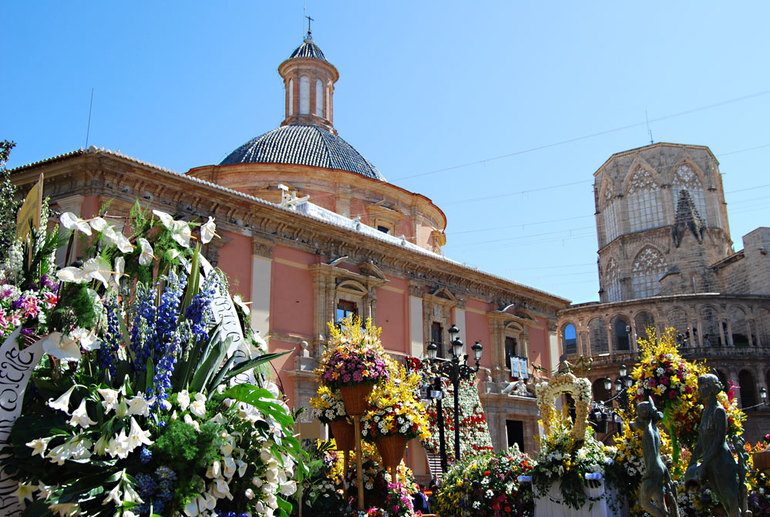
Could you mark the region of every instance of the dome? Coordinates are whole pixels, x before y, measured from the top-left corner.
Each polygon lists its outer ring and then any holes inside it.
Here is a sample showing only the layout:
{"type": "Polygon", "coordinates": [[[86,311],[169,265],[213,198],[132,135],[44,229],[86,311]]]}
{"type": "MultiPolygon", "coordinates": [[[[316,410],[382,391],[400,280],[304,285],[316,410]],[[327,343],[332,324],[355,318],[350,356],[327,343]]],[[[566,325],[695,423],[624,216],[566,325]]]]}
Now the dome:
{"type": "Polygon", "coordinates": [[[312,58],[327,61],[321,49],[317,46],[309,35],[304,39],[304,43],[294,50],[288,59],[299,58],[312,58]]]}
{"type": "Polygon", "coordinates": [[[242,145],[225,158],[219,165],[226,165],[242,163],[274,163],[303,165],[350,171],[369,178],[386,181],[379,171],[355,149],[338,135],[323,127],[312,125],[285,125],[255,138],[242,145]]]}

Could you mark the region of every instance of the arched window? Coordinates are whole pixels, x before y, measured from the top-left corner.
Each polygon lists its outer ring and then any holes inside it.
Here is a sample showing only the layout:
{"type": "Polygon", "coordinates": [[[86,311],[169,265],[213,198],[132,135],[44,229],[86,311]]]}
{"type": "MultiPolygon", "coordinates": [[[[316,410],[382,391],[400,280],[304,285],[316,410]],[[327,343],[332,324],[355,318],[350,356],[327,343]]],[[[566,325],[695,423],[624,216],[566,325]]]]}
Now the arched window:
{"type": "Polygon", "coordinates": [[[633,174],[628,189],[628,211],[629,231],[633,232],[660,226],[664,223],[664,217],[662,204],[658,198],[659,188],[649,171],[639,167],[633,174]]]}
{"type": "Polygon", "coordinates": [[[627,320],[621,316],[616,316],[613,320],[612,326],[613,328],[613,350],[622,351],[630,351],[630,334],[631,328],[627,320]]]}
{"type": "Polygon", "coordinates": [[[294,115],[294,88],[293,79],[290,78],[288,88],[288,109],[289,115],[294,115]]]}
{"type": "Polygon", "coordinates": [[[698,176],[688,165],[684,164],[679,167],[674,175],[672,183],[672,188],[673,202],[675,207],[677,206],[680,190],[687,190],[696,208],[698,213],[705,223],[707,221],[704,189],[698,176]]]}
{"type": "Polygon", "coordinates": [[[315,113],[319,117],[324,117],[323,108],[324,104],[323,85],[321,80],[317,78],[316,83],[315,113]]]}
{"type": "Polygon", "coordinates": [[[612,184],[607,181],[603,193],[603,201],[604,207],[602,212],[605,232],[605,245],[619,236],[618,216],[612,184]]]}
{"type": "Polygon", "coordinates": [[[619,268],[614,258],[611,258],[606,268],[604,276],[604,285],[607,296],[607,302],[621,301],[621,292],[619,268]]]}
{"type": "Polygon", "coordinates": [[[564,327],[563,334],[563,339],[562,343],[563,347],[563,353],[569,355],[577,353],[577,343],[576,328],[573,324],[569,324],[564,327]]]}
{"type": "Polygon", "coordinates": [[[306,76],[300,76],[300,114],[310,114],[310,103],[309,78],[306,76]]]}
{"type": "Polygon", "coordinates": [[[634,298],[642,298],[656,295],[659,291],[659,280],[661,275],[665,272],[666,266],[665,260],[663,256],[657,249],[648,246],[641,250],[634,260],[632,271],[632,289],[634,298]]]}

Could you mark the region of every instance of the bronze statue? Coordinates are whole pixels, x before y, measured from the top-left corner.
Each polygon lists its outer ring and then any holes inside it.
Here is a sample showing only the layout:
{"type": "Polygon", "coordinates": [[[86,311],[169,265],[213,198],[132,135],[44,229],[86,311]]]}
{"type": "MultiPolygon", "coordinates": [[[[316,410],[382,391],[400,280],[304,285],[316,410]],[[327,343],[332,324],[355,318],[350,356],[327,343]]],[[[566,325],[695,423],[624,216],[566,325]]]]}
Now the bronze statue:
{"type": "Polygon", "coordinates": [[[716,395],[724,388],[715,374],[705,374],[698,377],[698,387],[699,395],[705,405],[698,428],[698,437],[685,476],[686,485],[690,490],[700,488],[707,482],[724,510],[726,517],[736,517],[740,515],[750,515],[746,508],[746,487],[744,481],[745,472],[735,460],[727,444],[727,413],[719,402],[716,395]]]}
{"type": "Polygon", "coordinates": [[[643,431],[642,446],[645,469],[639,493],[639,505],[653,517],[679,517],[679,510],[676,498],[676,490],[668,469],[660,457],[660,435],[656,425],[664,416],[657,410],[652,400],[648,400],[637,405],[637,417],[632,426],[643,431]]]}

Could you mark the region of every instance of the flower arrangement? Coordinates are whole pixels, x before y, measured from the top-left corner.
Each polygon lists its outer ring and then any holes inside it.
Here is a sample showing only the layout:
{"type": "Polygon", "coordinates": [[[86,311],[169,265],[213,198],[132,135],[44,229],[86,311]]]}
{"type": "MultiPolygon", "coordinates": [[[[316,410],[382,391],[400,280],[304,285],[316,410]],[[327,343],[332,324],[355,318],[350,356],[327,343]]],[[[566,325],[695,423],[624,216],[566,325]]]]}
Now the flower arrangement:
{"type": "Polygon", "coordinates": [[[387,358],[389,369],[389,380],[377,384],[369,398],[371,408],[362,420],[362,437],[367,440],[373,441],[382,436],[401,435],[408,439],[419,437],[425,440],[429,435],[428,421],[424,413],[425,405],[419,402],[419,386],[421,379],[419,375],[407,372],[404,366],[399,366],[394,360],[387,358]]]}
{"type": "MultiPolygon", "coordinates": [[[[460,381],[458,396],[458,400],[460,412],[460,433],[461,457],[473,456],[493,451],[490,433],[476,385],[477,378],[474,374],[470,379],[460,381]]],[[[430,435],[422,441],[424,446],[429,452],[439,452],[439,437],[438,426],[439,418],[443,418],[446,433],[454,433],[454,410],[451,404],[445,403],[442,408],[443,415],[439,415],[435,401],[431,401],[426,406],[430,435]]],[[[437,365],[410,356],[407,360],[407,370],[418,373],[421,377],[431,379],[435,378],[437,365]]],[[[442,390],[444,394],[444,401],[453,400],[454,390],[448,379],[442,378],[442,390]]],[[[451,446],[446,449],[448,462],[454,462],[454,450],[451,446]]]]}
{"type": "MultiPolygon", "coordinates": [[[[697,395],[697,378],[709,371],[704,365],[683,359],[677,348],[674,328],[669,328],[658,338],[654,328],[647,329],[648,339],[638,339],[641,358],[630,374],[634,384],[629,391],[629,401],[632,405],[651,397],[657,407],[664,415],[663,424],[671,436],[674,458],[674,463],[678,463],[679,446],[692,447],[697,439],[697,430],[703,407],[697,395]]],[[[742,422],[746,417],[732,399],[732,394],[723,392],[717,395],[728,416],[728,437],[743,434],[742,422]]]]}
{"type": "Polygon", "coordinates": [[[447,474],[435,499],[435,511],[444,517],[462,517],[469,516],[488,517],[531,516],[534,510],[531,484],[518,482],[518,476],[529,473],[535,463],[515,445],[506,451],[498,453],[487,452],[464,460],[456,464],[447,474]]]}
{"type": "Polygon", "coordinates": [[[359,318],[355,314],[341,321],[338,327],[329,321],[330,339],[322,355],[319,367],[316,371],[323,384],[333,389],[360,383],[372,384],[381,379],[387,378],[387,368],[383,358],[384,352],[379,337],[381,330],[368,319],[363,327],[359,318]]]}
{"type": "MultiPolygon", "coordinates": [[[[362,442],[362,465],[363,481],[365,492],[365,499],[368,503],[374,501],[376,507],[381,507],[387,494],[388,487],[393,481],[391,476],[382,465],[382,461],[375,446],[368,442],[362,442]]],[[[399,484],[412,496],[419,488],[414,479],[414,475],[411,469],[402,461],[397,468],[399,484]]],[[[353,500],[357,495],[356,459],[355,453],[351,453],[350,463],[351,467],[346,476],[348,487],[348,493],[353,500]]]]}
{"type": "Polygon", "coordinates": [[[575,439],[570,425],[564,420],[553,416],[549,426],[550,433],[541,437],[541,445],[536,466],[532,472],[534,486],[540,494],[546,493],[554,483],[559,483],[564,504],[577,510],[591,500],[583,488],[592,481],[586,481],[586,474],[593,473],[605,474],[605,469],[612,464],[616,452],[615,448],[606,446],[594,438],[592,430],[587,430],[584,441],[575,439]]]}
{"type": "Polygon", "coordinates": [[[338,419],[344,418],[347,416],[342,398],[339,393],[324,385],[319,385],[316,397],[311,398],[309,402],[312,408],[316,410],[316,414],[321,422],[328,423],[338,419]]]}
{"type": "Polygon", "coordinates": [[[387,485],[388,493],[384,502],[383,508],[387,513],[388,517],[411,517],[423,514],[419,511],[415,514],[412,498],[412,494],[400,483],[392,483],[387,485]]]}
{"type": "MultiPolygon", "coordinates": [[[[202,515],[219,514],[288,515],[291,505],[285,500],[297,487],[292,478],[297,466],[302,476],[302,453],[292,431],[293,419],[276,386],[257,373],[250,384],[241,382],[236,376],[259,368],[276,354],[248,358],[257,343],[239,317],[233,317],[243,337],[241,349],[246,359],[229,358],[233,339],[224,337],[222,316],[212,310],[213,301],[228,297],[226,278],[214,269],[201,273],[205,265],[197,247],[191,249],[192,226],[158,211],[151,214],[136,205],[131,211],[131,237],[126,237],[108,221],[108,216],[84,220],[70,213],[61,214],[63,227],[91,236],[84,261],[58,270],[58,298],[45,323],[49,334],[41,340],[45,354],[33,373],[20,416],[13,427],[2,468],[19,482],[19,493],[33,514],[51,512],[58,515],[202,515]]],[[[216,229],[211,219],[195,233],[204,244],[212,238],[216,229]]],[[[46,271],[39,254],[33,254],[32,271],[46,271]]]]}
{"type": "Polygon", "coordinates": [[[300,506],[304,509],[303,513],[309,513],[315,516],[324,517],[335,517],[345,513],[348,505],[342,493],[342,460],[336,450],[334,441],[316,440],[305,442],[304,447],[308,454],[310,460],[308,473],[302,482],[301,487],[294,495],[292,501],[296,515],[300,506]]]}

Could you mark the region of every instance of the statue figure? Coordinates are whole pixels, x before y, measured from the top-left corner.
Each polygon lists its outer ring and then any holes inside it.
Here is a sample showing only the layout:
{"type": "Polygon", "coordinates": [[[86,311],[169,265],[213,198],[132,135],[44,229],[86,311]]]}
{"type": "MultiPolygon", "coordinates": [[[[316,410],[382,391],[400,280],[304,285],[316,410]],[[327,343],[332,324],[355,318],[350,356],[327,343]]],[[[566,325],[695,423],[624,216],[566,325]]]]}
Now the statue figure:
{"type": "Polygon", "coordinates": [[[698,430],[698,438],[685,475],[686,487],[691,490],[702,487],[706,482],[715,494],[727,517],[736,517],[740,515],[752,515],[747,509],[746,487],[744,482],[745,470],[734,459],[727,445],[727,413],[719,402],[716,395],[724,388],[715,374],[705,374],[698,377],[698,393],[704,404],[704,408],[698,430]]]}
{"type": "Polygon", "coordinates": [[[652,399],[637,404],[637,418],[633,423],[634,428],[643,431],[642,448],[645,467],[639,494],[639,505],[653,517],[679,517],[679,510],[676,498],[676,490],[668,469],[660,457],[660,435],[656,424],[664,417],[656,408],[652,399]]]}

